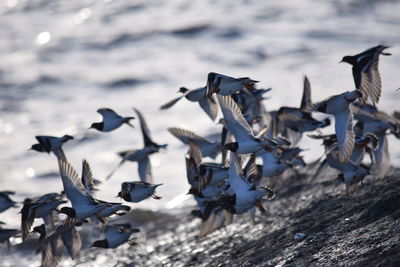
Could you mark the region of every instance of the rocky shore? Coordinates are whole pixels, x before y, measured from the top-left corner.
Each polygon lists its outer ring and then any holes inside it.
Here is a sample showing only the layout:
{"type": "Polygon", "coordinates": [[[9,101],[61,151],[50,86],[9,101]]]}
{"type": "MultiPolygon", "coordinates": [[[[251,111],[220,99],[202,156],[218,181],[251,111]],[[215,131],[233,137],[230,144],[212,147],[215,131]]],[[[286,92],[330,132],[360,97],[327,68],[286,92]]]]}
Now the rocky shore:
{"type": "Polygon", "coordinates": [[[114,250],[91,249],[87,252],[82,251],[80,258],[74,262],[76,266],[386,266],[400,266],[400,171],[396,169],[389,176],[382,180],[366,179],[354,194],[347,195],[343,184],[336,177],[334,173],[327,173],[312,183],[309,176],[299,175],[286,181],[279,181],[275,200],[265,202],[267,213],[258,215],[256,224],[252,224],[247,214],[236,216],[232,224],[223,229],[217,231],[202,239],[198,237],[199,220],[190,215],[190,208],[174,215],[162,214],[153,214],[156,218],[145,224],[136,238],[137,246],[131,246],[126,244],[114,250]]]}

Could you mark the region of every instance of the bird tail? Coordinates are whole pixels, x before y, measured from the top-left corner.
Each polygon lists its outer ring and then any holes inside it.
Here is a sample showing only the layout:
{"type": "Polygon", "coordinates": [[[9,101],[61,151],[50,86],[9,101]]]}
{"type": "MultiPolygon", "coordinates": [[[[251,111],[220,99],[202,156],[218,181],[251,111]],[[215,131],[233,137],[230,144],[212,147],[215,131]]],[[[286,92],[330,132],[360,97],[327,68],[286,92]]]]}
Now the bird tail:
{"type": "Polygon", "coordinates": [[[134,128],[134,127],[130,122],[130,120],[135,119],[135,117],[125,117],[124,119],[124,123],[125,123],[131,127],[134,128]]]}

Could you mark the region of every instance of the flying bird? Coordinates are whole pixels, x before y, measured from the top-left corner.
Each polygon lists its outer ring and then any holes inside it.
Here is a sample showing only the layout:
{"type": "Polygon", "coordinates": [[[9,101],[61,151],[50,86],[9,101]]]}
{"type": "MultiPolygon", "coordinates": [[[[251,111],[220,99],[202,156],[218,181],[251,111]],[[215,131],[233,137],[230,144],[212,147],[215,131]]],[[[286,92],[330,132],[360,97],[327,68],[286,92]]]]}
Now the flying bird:
{"type": "Polygon", "coordinates": [[[124,123],[128,125],[133,128],[135,127],[130,123],[130,120],[134,119],[134,117],[123,117],[117,114],[116,112],[109,108],[102,108],[97,110],[98,113],[100,113],[103,119],[102,122],[94,123],[91,125],[89,129],[92,128],[96,129],[102,132],[109,132],[114,130],[120,127],[124,123]]]}
{"type": "Polygon", "coordinates": [[[341,61],[348,63],[353,66],[352,71],[356,89],[360,90],[364,94],[360,99],[360,104],[364,105],[369,97],[374,105],[378,103],[380,98],[381,92],[381,79],[380,74],[378,69],[379,59],[379,54],[386,55],[392,55],[389,53],[382,52],[390,46],[378,45],[367,50],[359,54],[352,56],[344,56],[341,61]]]}

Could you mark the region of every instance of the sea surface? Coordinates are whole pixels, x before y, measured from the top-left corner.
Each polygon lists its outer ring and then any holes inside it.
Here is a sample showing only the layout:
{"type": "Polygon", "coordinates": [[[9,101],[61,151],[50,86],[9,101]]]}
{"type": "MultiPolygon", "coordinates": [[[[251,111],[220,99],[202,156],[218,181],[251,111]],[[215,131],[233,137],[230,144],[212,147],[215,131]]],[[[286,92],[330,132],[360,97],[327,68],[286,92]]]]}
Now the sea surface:
{"type": "MultiPolygon", "coordinates": [[[[160,106],[178,95],[177,91],[182,85],[192,89],[204,86],[208,72],[217,72],[236,77],[248,76],[259,81],[259,88],[273,88],[264,104],[269,111],[283,106],[300,106],[303,76],[307,75],[311,81],[313,101],[317,101],[354,88],[350,64],[337,64],[344,55],[352,55],[379,44],[394,46],[388,50],[393,56],[381,56],[380,65],[383,87],[383,92],[378,107],[387,112],[400,109],[399,75],[400,59],[400,1],[356,0],[320,1],[302,0],[293,1],[169,0],[128,1],[124,0],[3,0],[0,4],[0,190],[16,190],[15,200],[21,201],[25,198],[62,190],[55,156],[28,150],[35,141],[34,135],[72,135],[76,138],[67,142],[64,147],[68,159],[80,172],[82,159],[88,160],[97,179],[103,181],[96,196],[101,199],[115,201],[122,182],[138,180],[137,164],[128,162],[108,181],[103,180],[119,162],[118,151],[143,147],[143,142],[138,122],[134,121],[135,129],[125,126],[109,133],[101,133],[89,128],[92,123],[101,119],[96,109],[108,106],[124,116],[135,116],[133,106],[143,112],[155,141],[168,144],[168,149],[151,157],[155,183],[164,183],[158,190],[161,201],[151,199],[131,206],[156,210],[172,209],[192,203],[185,194],[188,189],[185,172],[184,155],[187,149],[165,129],[175,126],[190,129],[201,135],[214,136],[221,128],[206,116],[198,105],[183,99],[169,110],[161,111],[160,106]]],[[[323,152],[319,142],[304,137],[301,143],[306,161],[312,161],[321,156],[323,152]]],[[[19,209],[12,209],[0,215],[0,220],[6,222],[8,227],[20,227],[19,209]]],[[[390,137],[390,149],[393,164],[398,166],[400,162],[399,141],[390,137]]],[[[333,131],[331,126],[325,133],[333,131]]]]}

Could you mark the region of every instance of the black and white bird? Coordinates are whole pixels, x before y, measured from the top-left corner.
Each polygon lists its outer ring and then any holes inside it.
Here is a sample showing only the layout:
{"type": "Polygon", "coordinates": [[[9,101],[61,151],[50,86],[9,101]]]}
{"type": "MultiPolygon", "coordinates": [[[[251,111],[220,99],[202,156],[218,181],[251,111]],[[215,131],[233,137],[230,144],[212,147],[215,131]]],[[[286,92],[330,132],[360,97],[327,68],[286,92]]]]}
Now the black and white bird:
{"type": "Polygon", "coordinates": [[[140,123],[144,143],[144,147],[140,149],[124,151],[118,154],[123,158],[120,162],[118,166],[108,175],[106,179],[110,179],[117,169],[122,166],[122,164],[128,161],[138,162],[138,171],[141,182],[145,182],[152,183],[153,179],[151,169],[151,164],[149,156],[157,152],[161,149],[165,149],[167,146],[167,144],[158,144],[153,141],[150,135],[150,131],[144,118],[144,117],[140,111],[136,109],[134,109],[138,116],[140,123]]]}
{"type": "Polygon", "coordinates": [[[95,215],[99,220],[99,221],[104,222],[104,219],[98,214],[103,210],[111,206],[106,202],[100,202],[92,197],[91,193],[87,191],[82,182],[77,172],[68,162],[63,160],[58,160],[60,172],[65,194],[72,204],[72,208],[70,207],[65,207],[61,208],[60,213],[63,213],[69,216],[65,222],[66,225],[73,223],[75,219],[82,220],[88,217],[95,215]]]}
{"type": "Polygon", "coordinates": [[[207,79],[207,95],[212,95],[210,94],[216,93],[220,95],[230,95],[241,90],[245,88],[249,90],[253,89],[255,84],[255,83],[259,82],[248,78],[250,77],[235,78],[213,72],[209,72],[207,79]]]}
{"type": "Polygon", "coordinates": [[[255,136],[253,130],[248,123],[244,118],[238,106],[233,100],[231,96],[227,96],[217,95],[218,100],[220,104],[221,109],[224,119],[225,126],[234,137],[236,142],[225,144],[224,148],[240,154],[254,153],[263,149],[271,151],[276,147],[280,146],[275,140],[264,137],[262,138],[255,136]]]}
{"type": "Polygon", "coordinates": [[[371,133],[376,134],[378,141],[378,145],[376,150],[371,151],[372,157],[372,161],[371,174],[378,178],[384,178],[389,172],[391,167],[391,163],[389,149],[389,141],[387,137],[389,133],[393,134],[396,138],[400,139],[400,119],[396,117],[396,113],[390,115],[385,112],[378,110],[377,108],[367,104],[362,107],[358,106],[358,105],[354,107],[354,118],[358,121],[355,126],[356,130],[360,132],[360,134],[371,133]]]}
{"type": "MultiPolygon", "coordinates": [[[[94,189],[95,180],[90,166],[88,162],[84,159],[82,162],[82,174],[81,179],[82,183],[86,190],[87,194],[92,195],[93,197],[95,188],[94,189]]],[[[102,218],[106,218],[114,214],[121,215],[127,214],[125,213],[129,211],[130,211],[130,207],[125,205],[122,205],[122,203],[116,203],[108,202],[96,199],[99,203],[108,204],[109,206],[101,211],[98,215],[102,218]]],[[[95,223],[99,221],[94,219],[95,223]]]]}
{"type": "Polygon", "coordinates": [[[267,197],[270,199],[274,197],[273,191],[267,187],[257,186],[251,183],[245,179],[243,171],[240,160],[240,156],[235,153],[231,152],[230,155],[230,159],[229,176],[228,183],[229,183],[231,192],[227,190],[227,195],[221,197],[220,202],[223,208],[234,214],[241,214],[249,210],[254,207],[260,208],[260,211],[264,212],[265,210],[262,206],[261,202],[263,197],[267,197]]]}
{"type": "Polygon", "coordinates": [[[103,119],[102,122],[94,123],[91,125],[89,129],[92,128],[96,129],[102,132],[109,132],[114,130],[120,127],[124,123],[128,125],[133,128],[135,127],[130,123],[130,120],[134,119],[134,117],[123,117],[117,114],[116,112],[109,108],[102,108],[97,110],[98,113],[100,113],[103,119]]]}
{"type": "Polygon", "coordinates": [[[160,109],[164,110],[168,109],[178,102],[181,98],[185,97],[188,100],[192,102],[198,102],[200,106],[203,110],[209,117],[214,122],[218,114],[218,106],[215,99],[213,95],[207,95],[207,87],[198,88],[196,89],[190,90],[184,87],[181,87],[178,92],[182,93],[182,95],[178,97],[173,99],[160,107],[160,109]]]}
{"type": "Polygon", "coordinates": [[[16,204],[16,202],[11,199],[10,196],[15,194],[15,192],[11,191],[0,191],[0,213],[3,212],[8,209],[15,206],[16,204]]]}
{"type": "Polygon", "coordinates": [[[222,183],[228,179],[228,167],[226,167],[222,164],[211,162],[204,162],[202,156],[201,151],[198,145],[190,140],[189,143],[189,149],[188,153],[190,157],[195,163],[203,183],[201,187],[207,184],[212,185],[218,185],[222,183]]]}
{"type": "Polygon", "coordinates": [[[355,136],[353,128],[353,114],[350,106],[353,101],[362,97],[362,92],[358,90],[348,91],[341,94],[332,96],[325,100],[321,102],[312,105],[310,110],[334,115],[335,119],[335,131],[337,139],[337,144],[339,148],[339,158],[340,162],[345,162],[349,158],[352,153],[354,148],[355,136]]]}
{"type": "Polygon", "coordinates": [[[82,245],[81,237],[79,232],[75,226],[79,226],[84,222],[79,222],[75,224],[66,225],[66,226],[62,224],[58,225],[53,229],[47,233],[45,229],[44,225],[39,226],[34,228],[34,231],[40,233],[42,241],[40,247],[37,251],[41,251],[42,255],[42,266],[56,266],[61,260],[65,250],[66,249],[71,258],[71,259],[75,259],[78,255],[81,249],[82,245]],[[43,239],[43,235],[45,238],[43,239]]]}
{"type": "Polygon", "coordinates": [[[136,245],[136,243],[130,240],[129,241],[130,237],[133,233],[139,232],[139,230],[137,229],[131,228],[130,224],[123,224],[118,225],[107,225],[104,232],[104,239],[98,240],[94,242],[91,246],[92,247],[105,248],[115,248],[125,243],[126,241],[130,245],[136,245]]]}
{"type": "Polygon", "coordinates": [[[141,182],[138,181],[134,182],[123,182],[121,185],[121,191],[119,192],[118,193],[117,197],[122,197],[125,201],[130,202],[137,203],[142,201],[150,197],[154,198],[155,199],[161,199],[161,197],[157,196],[155,193],[156,188],[163,184],[155,184],[155,185],[144,182],[141,182]]]}
{"type": "Polygon", "coordinates": [[[42,218],[46,226],[50,227],[51,229],[54,225],[53,211],[57,209],[58,206],[66,202],[65,200],[61,200],[63,196],[57,193],[50,193],[39,197],[31,199],[29,198],[25,199],[23,207],[21,210],[21,226],[22,240],[25,240],[34,222],[35,218],[42,218]]]}
{"type": "Polygon", "coordinates": [[[58,159],[61,159],[66,160],[66,157],[64,152],[62,149],[63,144],[69,140],[73,139],[73,137],[69,135],[65,135],[61,137],[47,136],[35,136],[36,140],[40,143],[36,144],[32,144],[31,150],[34,150],[40,152],[46,152],[48,153],[53,152],[58,159]]]}
{"type": "Polygon", "coordinates": [[[283,106],[277,112],[275,118],[276,120],[274,132],[274,136],[281,135],[289,140],[293,145],[297,143],[300,139],[303,133],[313,131],[320,128],[323,128],[330,125],[330,120],[331,119],[327,118],[322,121],[317,120],[313,118],[311,113],[308,109],[312,106],[311,91],[311,86],[308,78],[304,75],[303,90],[303,94],[300,106],[300,108],[283,106]]]}
{"type": "Polygon", "coordinates": [[[341,61],[348,63],[352,65],[352,71],[356,89],[362,91],[363,95],[359,100],[361,105],[364,105],[369,97],[374,105],[378,103],[380,98],[381,92],[381,79],[380,74],[378,69],[379,59],[379,54],[386,55],[392,55],[389,53],[382,52],[390,46],[378,45],[367,50],[359,54],[352,56],[344,56],[341,61]]]}
{"type": "Polygon", "coordinates": [[[378,142],[378,138],[375,134],[367,133],[361,136],[356,136],[355,141],[355,145],[352,154],[346,162],[339,162],[339,156],[336,136],[335,134],[329,135],[309,135],[310,138],[323,140],[323,143],[325,150],[326,157],[320,164],[312,179],[319,177],[325,170],[327,166],[340,171],[339,177],[346,185],[347,192],[357,184],[363,180],[370,172],[370,168],[363,164],[362,164],[364,156],[366,152],[371,153],[377,148],[378,142]]]}

